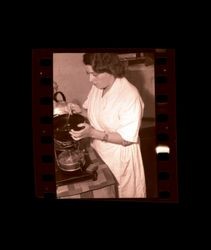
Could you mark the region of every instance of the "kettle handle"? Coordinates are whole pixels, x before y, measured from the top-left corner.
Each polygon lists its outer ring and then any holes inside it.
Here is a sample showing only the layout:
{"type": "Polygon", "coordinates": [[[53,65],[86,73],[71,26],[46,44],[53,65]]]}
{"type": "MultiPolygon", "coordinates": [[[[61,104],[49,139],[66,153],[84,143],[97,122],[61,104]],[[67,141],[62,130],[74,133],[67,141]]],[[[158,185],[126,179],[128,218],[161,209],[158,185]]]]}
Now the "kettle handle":
{"type": "Polygon", "coordinates": [[[64,94],[60,91],[58,91],[54,93],[53,98],[56,102],[60,102],[59,101],[57,98],[57,97],[59,93],[62,97],[62,99],[65,103],[66,102],[66,98],[64,94]]]}

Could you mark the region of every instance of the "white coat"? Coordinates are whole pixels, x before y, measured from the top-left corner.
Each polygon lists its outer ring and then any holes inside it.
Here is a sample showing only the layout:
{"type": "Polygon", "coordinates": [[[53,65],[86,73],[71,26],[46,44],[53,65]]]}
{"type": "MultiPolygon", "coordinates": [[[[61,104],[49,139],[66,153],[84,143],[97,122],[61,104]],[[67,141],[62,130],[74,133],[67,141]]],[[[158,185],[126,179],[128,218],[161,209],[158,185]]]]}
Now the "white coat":
{"type": "Polygon", "coordinates": [[[125,141],[134,142],[132,145],[126,146],[107,142],[100,140],[94,139],[91,144],[92,146],[97,152],[110,169],[118,182],[118,190],[120,198],[132,198],[137,197],[142,198],[146,197],[146,189],[144,169],[140,147],[139,135],[139,131],[143,114],[144,104],[140,95],[135,86],[128,82],[127,78],[117,78],[107,93],[102,98],[102,89],[98,89],[93,85],[89,93],[86,101],[84,102],[83,107],[87,109],[89,121],[94,128],[101,131],[112,132],[116,132],[120,134],[125,141]]]}

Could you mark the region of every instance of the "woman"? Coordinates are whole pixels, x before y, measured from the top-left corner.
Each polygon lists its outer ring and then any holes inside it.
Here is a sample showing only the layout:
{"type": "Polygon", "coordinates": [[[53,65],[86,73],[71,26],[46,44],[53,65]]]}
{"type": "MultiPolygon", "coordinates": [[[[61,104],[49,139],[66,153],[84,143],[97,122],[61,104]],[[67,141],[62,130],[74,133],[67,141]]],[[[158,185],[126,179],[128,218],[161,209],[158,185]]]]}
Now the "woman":
{"type": "Polygon", "coordinates": [[[145,177],[139,139],[139,131],[143,114],[144,104],[137,90],[124,76],[124,67],[117,54],[109,53],[87,53],[83,55],[83,60],[87,74],[89,75],[89,79],[93,84],[86,101],[84,103],[82,108],[75,104],[71,105],[72,112],[81,114],[88,117],[90,124],[78,124],[79,128],[85,126],[82,130],[78,131],[71,130],[70,133],[75,140],[79,140],[86,137],[91,137],[92,141],[91,145],[95,149],[102,159],[108,166],[114,175],[118,183],[119,198],[132,198],[137,197],[142,198],[146,197],[146,192],[145,177]]]}

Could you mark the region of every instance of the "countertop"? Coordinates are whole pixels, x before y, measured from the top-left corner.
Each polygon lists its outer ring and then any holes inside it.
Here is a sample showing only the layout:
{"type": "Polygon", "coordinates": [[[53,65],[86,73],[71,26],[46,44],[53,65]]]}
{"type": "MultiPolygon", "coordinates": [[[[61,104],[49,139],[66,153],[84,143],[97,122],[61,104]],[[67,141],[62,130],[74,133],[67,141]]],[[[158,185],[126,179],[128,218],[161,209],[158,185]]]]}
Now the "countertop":
{"type": "Polygon", "coordinates": [[[116,193],[117,188],[116,181],[112,173],[109,168],[102,160],[92,147],[88,146],[86,149],[89,155],[90,162],[88,167],[86,168],[89,169],[93,169],[97,168],[96,173],[97,171],[97,179],[95,180],[91,179],[79,181],[75,182],[65,183],[65,185],[57,185],[57,198],[61,199],[76,198],[117,198],[117,191],[116,193]]]}

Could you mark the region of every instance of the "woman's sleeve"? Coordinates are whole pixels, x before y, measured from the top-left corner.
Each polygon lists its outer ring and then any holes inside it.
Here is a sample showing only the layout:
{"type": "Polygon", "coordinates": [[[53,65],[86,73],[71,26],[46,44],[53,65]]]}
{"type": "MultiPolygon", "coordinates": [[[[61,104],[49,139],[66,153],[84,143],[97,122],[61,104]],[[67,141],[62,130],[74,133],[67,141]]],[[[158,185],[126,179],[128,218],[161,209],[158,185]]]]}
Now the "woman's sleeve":
{"type": "Polygon", "coordinates": [[[82,106],[83,106],[84,109],[88,109],[88,96],[87,98],[84,102],[82,106]]]}
{"type": "Polygon", "coordinates": [[[93,90],[93,86],[92,86],[88,94],[87,98],[84,102],[83,105],[82,105],[84,109],[88,109],[89,104],[91,96],[90,98],[91,94],[92,96],[93,90]]]}
{"type": "Polygon", "coordinates": [[[137,142],[138,140],[139,134],[139,130],[141,125],[141,121],[143,116],[144,106],[144,104],[140,96],[137,97],[132,99],[128,102],[124,102],[124,104],[119,113],[120,125],[117,131],[122,137],[125,140],[131,142],[137,142]]]}
{"type": "Polygon", "coordinates": [[[92,99],[93,92],[94,90],[93,86],[92,86],[89,92],[87,97],[82,106],[83,106],[84,109],[88,109],[90,100],[92,99]]]}

